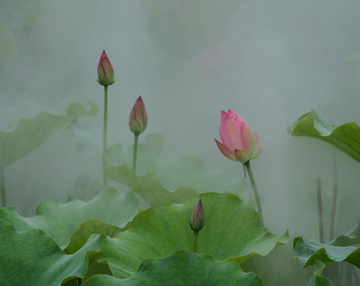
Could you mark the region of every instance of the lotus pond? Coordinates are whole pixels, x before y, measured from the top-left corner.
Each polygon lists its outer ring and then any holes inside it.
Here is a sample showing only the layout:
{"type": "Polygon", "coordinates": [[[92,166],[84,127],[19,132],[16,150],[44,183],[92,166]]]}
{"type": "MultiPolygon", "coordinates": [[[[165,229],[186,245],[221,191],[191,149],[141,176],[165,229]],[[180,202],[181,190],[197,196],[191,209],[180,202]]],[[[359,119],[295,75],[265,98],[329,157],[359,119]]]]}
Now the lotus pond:
{"type": "Polygon", "coordinates": [[[360,191],[360,125],[360,83],[358,75],[360,71],[358,2],[350,0],[340,3],[302,3],[199,0],[110,1],[61,1],[21,0],[0,3],[0,202],[0,285],[111,285],[212,285],[323,286],[360,285],[360,191]]]}

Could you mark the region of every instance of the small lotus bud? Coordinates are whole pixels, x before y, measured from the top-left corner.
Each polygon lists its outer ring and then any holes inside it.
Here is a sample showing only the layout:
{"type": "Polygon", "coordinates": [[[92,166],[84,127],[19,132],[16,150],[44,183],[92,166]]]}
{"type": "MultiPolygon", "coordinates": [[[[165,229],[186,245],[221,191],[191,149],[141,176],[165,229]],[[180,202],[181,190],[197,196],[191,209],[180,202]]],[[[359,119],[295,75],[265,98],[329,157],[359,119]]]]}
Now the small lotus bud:
{"type": "Polygon", "coordinates": [[[106,86],[114,83],[114,72],[111,64],[110,61],[105,52],[105,50],[103,50],[101,57],[99,61],[97,70],[98,76],[98,80],[99,84],[106,86]]]}
{"type": "Polygon", "coordinates": [[[205,223],[204,211],[203,208],[201,199],[200,198],[199,202],[196,207],[191,216],[190,221],[190,226],[193,231],[200,231],[203,227],[205,223]]]}
{"type": "Polygon", "coordinates": [[[148,119],[144,103],[141,96],[139,96],[134,105],[131,111],[129,118],[129,126],[132,133],[138,134],[142,133],[146,128],[148,119]]]}

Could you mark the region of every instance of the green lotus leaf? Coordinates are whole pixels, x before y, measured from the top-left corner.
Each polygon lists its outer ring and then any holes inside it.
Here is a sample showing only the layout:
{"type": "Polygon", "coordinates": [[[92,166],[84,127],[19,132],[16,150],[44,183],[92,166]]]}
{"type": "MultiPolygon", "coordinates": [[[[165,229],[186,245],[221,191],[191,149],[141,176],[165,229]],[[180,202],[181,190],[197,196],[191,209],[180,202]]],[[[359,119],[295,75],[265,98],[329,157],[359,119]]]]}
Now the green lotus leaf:
{"type": "Polygon", "coordinates": [[[290,238],[287,232],[280,236],[264,231],[264,227],[258,214],[253,207],[232,194],[205,193],[197,197],[191,198],[181,204],[176,205],[168,203],[154,206],[140,213],[134,217],[128,230],[119,233],[113,238],[107,237],[99,254],[98,260],[108,264],[115,277],[124,278],[131,276],[138,268],[144,259],[163,257],[177,250],[182,249],[191,251],[193,246],[193,233],[189,225],[189,219],[200,198],[201,198],[205,214],[205,227],[199,232],[198,241],[198,252],[211,255],[218,260],[234,261],[240,265],[252,256],[259,255],[265,256],[278,244],[286,244],[290,238]]]}
{"type": "Polygon", "coordinates": [[[355,227],[346,234],[341,236],[339,236],[334,240],[328,243],[329,245],[340,246],[348,246],[358,244],[360,244],[360,234],[359,230],[360,226],[360,221],[355,227]]]}
{"type": "Polygon", "coordinates": [[[219,261],[215,260],[212,256],[204,254],[196,254],[182,249],[162,258],[152,259],[147,259],[142,262],[138,270],[131,277],[124,279],[120,279],[106,275],[98,275],[91,278],[82,285],[87,286],[109,285],[107,286],[144,285],[196,285],[200,286],[213,285],[224,285],[229,286],[234,285],[250,286],[265,285],[261,279],[254,273],[244,273],[237,263],[219,261]]]}
{"type": "MultiPolygon", "coordinates": [[[[189,198],[195,196],[199,194],[197,191],[190,187],[182,187],[178,188],[175,192],[170,191],[163,187],[160,180],[158,175],[154,173],[148,173],[142,176],[137,176],[136,192],[151,206],[163,203],[171,202],[172,203],[180,203],[189,198]]],[[[129,164],[124,164],[117,167],[114,167],[108,164],[105,170],[107,179],[112,179],[116,178],[116,180],[130,186],[132,185],[131,176],[132,178],[132,170],[129,164]]]]}
{"type": "Polygon", "coordinates": [[[72,254],[79,250],[86,242],[92,234],[101,234],[103,233],[108,236],[113,237],[119,232],[128,229],[129,223],[123,228],[105,223],[102,219],[94,218],[96,219],[91,219],[80,223],[74,233],[72,234],[69,245],[63,250],[68,254],[72,254]]]}
{"type": "MultiPolygon", "coordinates": [[[[179,203],[188,198],[204,192],[223,192],[227,191],[241,196],[245,201],[249,201],[251,197],[249,187],[244,179],[236,179],[228,171],[208,171],[201,160],[193,156],[184,156],[176,160],[160,160],[150,149],[147,145],[138,144],[138,153],[136,191],[151,205],[168,202],[179,203]]],[[[123,150],[119,143],[107,149],[107,160],[110,164],[106,165],[105,176],[109,179],[117,181],[132,187],[131,172],[131,167],[133,147],[123,150]]]]}
{"type": "MultiPolygon", "coordinates": [[[[38,206],[34,217],[26,218],[20,216],[13,207],[8,207],[0,208],[0,225],[13,224],[17,230],[27,230],[32,228],[41,229],[47,233],[61,248],[65,248],[69,242],[72,235],[78,227],[79,223],[95,218],[98,218],[109,224],[116,226],[121,226],[129,221],[135,215],[140,204],[137,198],[130,193],[122,193],[111,187],[105,187],[103,191],[92,200],[88,202],[84,202],[76,199],[73,199],[66,204],[62,204],[57,201],[47,201],[42,203],[38,206]]],[[[88,237],[90,229],[86,229],[79,227],[78,232],[85,237],[88,237]]],[[[98,225],[93,225],[92,227],[96,234],[101,227],[98,225]]],[[[94,223],[94,221],[85,224],[88,226],[94,223]]],[[[81,243],[81,238],[79,242],[73,242],[73,244],[81,243]]]]}
{"type": "Polygon", "coordinates": [[[298,237],[294,239],[294,255],[298,260],[302,268],[304,268],[310,265],[314,265],[317,260],[323,262],[330,262],[328,261],[337,262],[346,261],[360,268],[360,262],[359,258],[360,252],[360,248],[353,246],[348,246],[344,247],[325,244],[320,243],[314,240],[305,241],[302,237],[298,237]]]}
{"type": "Polygon", "coordinates": [[[322,272],[326,265],[319,261],[316,261],[315,263],[314,272],[308,285],[309,286],[335,286],[329,279],[321,275],[322,272]]]}
{"type": "Polygon", "coordinates": [[[64,124],[78,117],[86,115],[96,115],[98,108],[93,102],[89,101],[89,103],[85,105],[77,102],[71,103],[65,111],[55,115],[45,111],[41,111],[35,118],[22,118],[14,129],[7,131],[0,131],[0,146],[2,151],[0,157],[0,164],[3,166],[7,166],[28,154],[44,142],[57,130],[64,124]]]}
{"type": "Polygon", "coordinates": [[[88,267],[89,260],[92,259],[87,255],[92,251],[99,251],[105,235],[92,235],[83,247],[79,251],[74,254],[70,255],[65,254],[59,247],[53,239],[40,229],[30,229],[26,231],[17,230],[13,225],[4,225],[0,227],[0,235],[1,239],[0,248],[1,257],[0,262],[0,280],[2,285],[23,285],[36,286],[40,285],[57,286],[75,277],[85,277],[88,267]]]}
{"type": "Polygon", "coordinates": [[[355,160],[360,162],[360,126],[354,122],[350,122],[337,127],[329,124],[319,111],[315,110],[311,110],[311,112],[305,114],[296,120],[292,127],[287,127],[287,130],[290,136],[306,136],[322,140],[333,145],[355,160]]]}

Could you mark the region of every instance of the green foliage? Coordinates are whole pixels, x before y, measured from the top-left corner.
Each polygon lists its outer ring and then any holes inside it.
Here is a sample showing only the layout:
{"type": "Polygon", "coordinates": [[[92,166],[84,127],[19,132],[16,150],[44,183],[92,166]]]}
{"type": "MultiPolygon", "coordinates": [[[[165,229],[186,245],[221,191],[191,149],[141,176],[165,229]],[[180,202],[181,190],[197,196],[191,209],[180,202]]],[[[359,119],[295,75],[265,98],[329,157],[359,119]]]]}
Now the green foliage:
{"type": "Polygon", "coordinates": [[[317,261],[315,262],[314,273],[308,285],[309,286],[336,286],[327,278],[320,275],[325,267],[325,264],[319,261],[317,261]]]}
{"type": "Polygon", "coordinates": [[[350,122],[337,127],[329,124],[319,111],[315,110],[311,110],[311,112],[305,114],[298,118],[291,127],[287,127],[287,130],[290,136],[306,136],[322,140],[333,145],[360,163],[360,126],[354,122],[350,122]]]}
{"type": "MultiPolygon", "coordinates": [[[[136,192],[151,205],[154,205],[167,202],[180,203],[186,199],[195,196],[199,193],[208,192],[223,192],[227,191],[239,195],[247,201],[250,201],[250,193],[245,180],[241,179],[235,179],[229,172],[223,171],[211,171],[207,170],[203,162],[195,156],[184,156],[175,160],[162,160],[152,151],[148,145],[142,144],[138,144],[138,151],[136,192]]],[[[131,167],[133,147],[122,149],[120,144],[116,144],[107,150],[107,159],[109,163],[105,170],[105,174],[108,179],[114,180],[132,187],[131,172],[131,167]]]]}
{"type": "Polygon", "coordinates": [[[346,234],[338,237],[334,240],[328,243],[329,245],[340,246],[348,246],[358,244],[360,244],[360,234],[359,230],[360,226],[360,221],[355,227],[346,234]]]}
{"type": "MultiPolygon", "coordinates": [[[[77,199],[73,199],[66,204],[62,204],[57,201],[47,201],[40,204],[37,208],[35,216],[30,218],[24,218],[19,215],[13,207],[0,208],[0,225],[12,224],[17,230],[41,229],[49,235],[61,248],[65,248],[71,240],[70,248],[75,249],[81,247],[90,235],[92,233],[100,233],[103,231],[113,234],[116,229],[108,225],[119,226],[128,222],[135,214],[140,204],[137,198],[130,193],[122,193],[111,187],[107,187],[101,193],[92,200],[86,203],[77,199]],[[93,220],[85,223],[85,227],[80,223],[94,218],[102,219],[100,220],[93,220]]],[[[68,250],[70,254],[73,251],[68,250]]]]}
{"type": "MultiPolygon", "coordinates": [[[[359,259],[360,251],[360,247],[354,246],[353,245],[358,245],[360,240],[359,227],[359,222],[354,228],[345,235],[338,237],[334,240],[325,244],[320,243],[314,240],[305,241],[301,236],[294,239],[294,255],[298,260],[302,268],[312,265],[315,265],[314,272],[310,281],[309,286],[334,286],[334,284],[327,278],[320,275],[325,266],[324,262],[347,262],[352,264],[358,268],[360,268],[360,263],[359,259]]],[[[337,271],[339,263],[332,266],[331,272],[332,276],[331,279],[337,283],[342,283],[336,279],[340,279],[341,272],[337,271]]],[[[348,277],[347,283],[350,283],[352,277],[348,277]]]]}
{"type": "Polygon", "coordinates": [[[256,286],[265,285],[258,276],[253,273],[244,273],[237,264],[230,262],[217,261],[211,255],[197,254],[184,250],[180,250],[161,258],[144,260],[135,274],[128,278],[124,279],[119,279],[105,275],[99,275],[93,277],[83,284],[85,286],[91,286],[106,285],[110,286],[131,285],[195,285],[201,286],[212,285],[230,285],[256,286]]]}
{"type": "Polygon", "coordinates": [[[17,230],[13,225],[4,225],[0,227],[0,235],[1,239],[0,248],[1,257],[0,262],[0,280],[2,285],[27,285],[31,286],[44,285],[55,286],[60,285],[62,281],[66,281],[73,277],[85,277],[87,271],[89,258],[92,252],[89,250],[99,251],[105,235],[92,235],[81,249],[73,255],[68,255],[63,252],[51,237],[50,237],[43,231],[39,229],[30,229],[26,231],[17,230]]]}
{"type": "Polygon", "coordinates": [[[64,124],[78,117],[86,115],[96,115],[98,110],[96,106],[93,102],[89,101],[88,105],[83,105],[77,102],[71,103],[65,111],[55,115],[48,113],[50,112],[44,111],[40,112],[35,118],[22,118],[14,129],[7,131],[0,131],[0,147],[2,151],[0,155],[0,164],[3,166],[7,166],[23,157],[35,149],[45,141],[57,130],[64,124]]]}
{"type": "Polygon", "coordinates": [[[360,268],[360,260],[359,262],[360,249],[359,247],[351,246],[341,247],[343,246],[336,246],[328,244],[322,244],[314,240],[305,241],[302,237],[298,237],[294,239],[294,255],[298,260],[300,264],[303,268],[315,264],[317,260],[323,262],[340,262],[345,261],[350,263],[360,268]]]}
{"type": "MultiPolygon", "coordinates": [[[[180,249],[192,250],[193,234],[189,225],[189,218],[200,198],[194,197],[179,205],[165,204],[154,206],[138,214],[133,220],[128,230],[117,234],[114,238],[107,237],[99,254],[99,261],[108,264],[115,277],[126,278],[134,274],[144,259],[162,257],[180,249]]],[[[233,261],[241,265],[249,258],[256,255],[266,255],[278,244],[286,244],[290,238],[287,232],[279,236],[265,231],[260,218],[258,214],[251,205],[244,202],[237,197],[230,194],[205,193],[200,196],[203,204],[205,215],[205,227],[199,232],[198,243],[198,252],[210,254],[217,260],[233,261]]]]}
{"type": "Polygon", "coordinates": [[[104,234],[108,236],[112,237],[119,232],[127,229],[128,225],[124,228],[120,228],[120,227],[105,223],[102,219],[95,218],[80,223],[73,234],[72,233],[71,239],[69,244],[64,251],[68,254],[72,254],[79,250],[86,242],[92,234],[104,234]]]}
{"type": "Polygon", "coordinates": [[[208,285],[222,281],[220,285],[235,285],[240,282],[244,285],[264,285],[261,279],[253,273],[244,273],[238,266],[254,255],[266,255],[278,244],[285,244],[290,239],[287,232],[279,236],[265,231],[259,216],[252,206],[232,194],[205,193],[200,195],[203,202],[205,215],[205,225],[199,234],[198,249],[201,254],[195,254],[188,252],[192,247],[193,234],[189,225],[189,218],[199,198],[194,197],[178,205],[168,203],[155,206],[141,212],[129,223],[140,205],[135,196],[130,193],[123,194],[111,187],[107,187],[91,201],[86,203],[76,199],[64,204],[54,201],[48,201],[39,205],[35,216],[30,218],[20,217],[12,207],[0,208],[0,236],[1,240],[0,281],[10,285],[16,285],[26,281],[27,285],[59,285],[78,277],[83,278],[84,285],[96,285],[92,283],[109,283],[106,285],[142,285],[158,279],[158,285],[180,278],[179,285],[188,285],[200,278],[200,285],[208,285]],[[168,268],[165,276],[155,270],[168,268]],[[129,278],[123,281],[115,278],[129,278]],[[216,261],[224,260],[229,262],[216,261]]]}

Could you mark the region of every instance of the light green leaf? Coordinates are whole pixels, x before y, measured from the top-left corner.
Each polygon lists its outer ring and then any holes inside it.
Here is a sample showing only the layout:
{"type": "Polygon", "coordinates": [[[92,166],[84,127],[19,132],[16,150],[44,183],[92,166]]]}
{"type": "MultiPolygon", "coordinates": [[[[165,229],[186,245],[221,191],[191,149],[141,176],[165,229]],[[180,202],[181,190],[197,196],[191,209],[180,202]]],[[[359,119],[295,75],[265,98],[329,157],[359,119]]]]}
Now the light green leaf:
{"type": "Polygon", "coordinates": [[[350,122],[337,127],[330,125],[320,113],[317,109],[305,114],[295,121],[292,127],[287,127],[287,130],[290,136],[306,136],[322,140],[333,145],[355,160],[360,162],[360,126],[354,122],[350,122]]]}
{"type": "Polygon", "coordinates": [[[251,205],[244,202],[237,197],[230,194],[205,193],[197,197],[192,198],[179,205],[169,204],[157,205],[143,211],[134,218],[128,230],[119,233],[113,238],[107,237],[104,242],[98,258],[100,262],[108,263],[115,277],[124,278],[131,276],[138,268],[143,259],[162,257],[180,249],[191,251],[193,246],[193,233],[189,225],[189,219],[200,198],[201,198],[205,214],[205,227],[199,232],[198,243],[198,252],[212,255],[215,259],[233,261],[240,265],[252,256],[259,255],[265,256],[278,244],[286,244],[290,238],[287,232],[279,236],[265,231],[260,218],[258,214],[251,205]]]}
{"type": "MultiPolygon", "coordinates": [[[[170,202],[173,203],[179,203],[183,202],[187,198],[193,197],[199,194],[197,191],[190,187],[182,187],[178,188],[175,192],[170,191],[163,187],[160,180],[158,175],[154,173],[148,173],[142,176],[137,176],[137,180],[136,191],[144,200],[152,206],[153,205],[170,202]]],[[[117,167],[114,167],[108,164],[105,170],[107,178],[112,179],[116,178],[116,180],[125,184],[132,187],[132,183],[131,179],[132,175],[132,170],[129,164],[124,164],[117,167]]]]}
{"type": "Polygon", "coordinates": [[[194,253],[183,250],[179,250],[163,258],[151,259],[144,260],[135,274],[126,279],[119,279],[105,275],[99,275],[93,277],[83,284],[85,286],[96,286],[101,285],[116,286],[137,285],[141,286],[152,285],[171,285],[175,286],[190,285],[205,286],[209,285],[226,286],[238,285],[247,286],[265,286],[261,279],[254,273],[244,273],[240,267],[236,263],[219,261],[215,260],[212,256],[208,255],[194,253]]]}
{"type": "Polygon", "coordinates": [[[93,102],[89,101],[88,105],[84,105],[76,102],[70,104],[66,110],[56,115],[51,114],[45,111],[40,112],[35,118],[24,118],[19,121],[15,129],[7,131],[0,131],[0,147],[2,151],[0,155],[0,164],[3,166],[7,166],[23,157],[35,149],[45,141],[57,130],[64,124],[78,117],[86,115],[96,115],[98,109],[93,102]]]}
{"type": "Polygon", "coordinates": [[[355,227],[346,234],[341,236],[339,236],[334,240],[328,243],[329,245],[340,246],[348,246],[358,244],[360,244],[360,235],[359,231],[360,225],[360,221],[355,227]]]}
{"type": "Polygon", "coordinates": [[[4,225],[0,227],[0,235],[1,239],[0,248],[1,257],[0,262],[0,280],[2,285],[23,285],[36,286],[40,285],[57,286],[73,277],[85,277],[87,272],[89,257],[86,255],[92,250],[99,251],[105,235],[92,235],[87,242],[79,251],[72,255],[64,254],[54,240],[47,235],[46,233],[39,229],[32,229],[25,231],[16,230],[13,225],[4,225]]]}
{"type": "Polygon", "coordinates": [[[360,247],[350,246],[343,247],[326,244],[322,244],[316,241],[312,240],[306,241],[301,237],[294,238],[294,255],[298,260],[301,266],[304,268],[310,265],[314,265],[317,260],[323,262],[338,262],[345,261],[355,265],[356,267],[360,268],[360,262],[359,258],[360,252],[360,247]]]}
{"type": "MultiPolygon", "coordinates": [[[[199,193],[208,192],[223,192],[227,191],[241,196],[245,201],[249,201],[251,197],[249,187],[244,179],[236,179],[228,171],[208,171],[201,160],[193,156],[184,156],[176,160],[161,160],[153,153],[147,145],[138,144],[137,179],[137,183],[136,192],[140,194],[150,205],[167,202],[179,203],[184,200],[199,193]]],[[[130,165],[132,161],[133,146],[123,151],[119,143],[107,149],[107,159],[109,163],[105,170],[105,174],[108,179],[118,181],[131,187],[132,185],[130,165]]],[[[241,167],[239,163],[239,171],[241,167]]]]}
{"type": "MultiPolygon", "coordinates": [[[[62,204],[57,201],[47,201],[42,203],[38,206],[34,217],[26,218],[20,216],[13,207],[8,207],[0,208],[0,225],[13,224],[17,230],[27,230],[32,228],[41,229],[46,232],[49,236],[53,238],[60,247],[65,248],[69,242],[72,235],[80,223],[94,218],[98,218],[109,224],[116,226],[121,226],[129,221],[135,215],[140,204],[137,198],[130,193],[122,193],[111,187],[106,187],[103,191],[92,200],[88,202],[84,202],[76,199],[73,199],[66,204],[62,204]]],[[[85,229],[80,226],[76,233],[87,237],[90,233],[92,229],[85,229]]],[[[96,234],[101,229],[107,226],[97,224],[92,227],[96,234]]],[[[88,226],[95,223],[99,223],[99,221],[92,221],[86,224],[88,226]]],[[[82,240],[73,242],[75,245],[82,240]]]]}
{"type": "Polygon", "coordinates": [[[322,272],[326,265],[319,261],[317,261],[315,262],[314,273],[308,285],[309,286],[335,286],[329,279],[321,275],[322,272]]]}
{"type": "Polygon", "coordinates": [[[145,137],[145,141],[147,145],[158,157],[160,153],[164,144],[165,138],[163,135],[159,134],[149,134],[145,137]]]}
{"type": "Polygon", "coordinates": [[[128,225],[124,228],[120,228],[120,227],[105,223],[102,219],[95,218],[80,223],[74,233],[72,234],[69,245],[63,250],[68,254],[72,254],[79,250],[86,242],[92,234],[101,234],[103,233],[108,236],[113,237],[119,232],[127,229],[128,225]]]}

